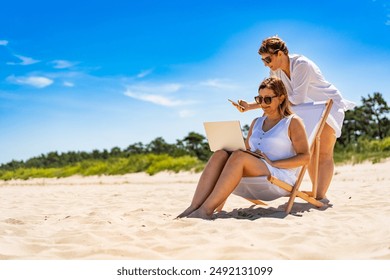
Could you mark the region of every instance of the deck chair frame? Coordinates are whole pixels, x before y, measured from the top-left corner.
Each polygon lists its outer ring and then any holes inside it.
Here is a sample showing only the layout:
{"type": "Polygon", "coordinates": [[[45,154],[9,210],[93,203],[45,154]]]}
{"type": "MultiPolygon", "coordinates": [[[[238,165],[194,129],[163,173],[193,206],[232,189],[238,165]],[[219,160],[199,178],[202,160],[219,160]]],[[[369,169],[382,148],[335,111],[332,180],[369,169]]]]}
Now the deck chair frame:
{"type": "MultiPolygon", "coordinates": [[[[324,106],[320,119],[319,124],[311,134],[313,139],[309,142],[312,161],[314,156],[315,165],[315,169],[314,176],[312,179],[312,192],[305,192],[298,190],[301,184],[308,166],[309,165],[302,166],[296,180],[295,184],[293,185],[288,184],[270,175],[266,177],[269,182],[281,188],[290,193],[288,196],[289,198],[285,211],[288,215],[290,213],[294,203],[295,198],[298,197],[313,205],[317,207],[322,207],[324,204],[316,199],[317,194],[318,176],[319,155],[320,145],[320,136],[325,124],[333,103],[333,100],[329,99],[328,101],[322,102],[316,102],[311,104],[320,104],[324,106]]],[[[245,198],[256,205],[267,205],[260,200],[252,199],[245,198]]],[[[224,204],[223,202],[217,209],[217,211],[221,211],[224,204]]],[[[294,105],[292,108],[294,112],[294,105]]],[[[305,120],[303,119],[303,120],[305,124],[305,120]]],[[[299,113],[296,114],[299,116],[299,113]]]]}

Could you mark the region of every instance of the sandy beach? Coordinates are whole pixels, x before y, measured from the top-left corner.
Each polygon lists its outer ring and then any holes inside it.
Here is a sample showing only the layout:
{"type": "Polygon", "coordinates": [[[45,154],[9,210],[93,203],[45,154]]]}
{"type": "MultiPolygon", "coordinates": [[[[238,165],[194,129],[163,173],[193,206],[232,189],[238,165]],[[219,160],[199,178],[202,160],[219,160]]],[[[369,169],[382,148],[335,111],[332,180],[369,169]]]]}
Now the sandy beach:
{"type": "MultiPolygon", "coordinates": [[[[315,208],[297,198],[291,215],[283,215],[283,208],[288,199],[282,198],[262,207],[255,206],[240,197],[231,196],[216,220],[208,221],[193,219],[174,219],[189,205],[200,173],[161,173],[154,176],[143,174],[129,174],[124,176],[74,177],[59,179],[43,179],[0,181],[0,259],[76,260],[85,259],[93,260],[104,259],[172,260],[207,259],[219,260],[236,259],[306,260],[310,259],[347,260],[390,260],[390,159],[377,164],[365,163],[361,164],[336,166],[335,175],[328,194],[329,206],[322,209],[315,208]]],[[[300,189],[306,190],[311,189],[307,176],[300,189]]]]}

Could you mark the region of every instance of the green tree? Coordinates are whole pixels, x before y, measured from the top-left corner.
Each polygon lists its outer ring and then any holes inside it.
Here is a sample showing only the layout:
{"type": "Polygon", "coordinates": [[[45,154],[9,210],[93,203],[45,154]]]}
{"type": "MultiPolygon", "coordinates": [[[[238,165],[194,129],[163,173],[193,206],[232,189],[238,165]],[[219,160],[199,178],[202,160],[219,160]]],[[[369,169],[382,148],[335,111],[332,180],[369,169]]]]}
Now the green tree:
{"type": "Polygon", "coordinates": [[[100,151],[96,149],[95,148],[92,152],[91,157],[92,155],[92,159],[97,160],[101,158],[100,151]]]}
{"type": "Polygon", "coordinates": [[[368,98],[362,97],[363,109],[363,115],[368,121],[369,126],[367,133],[371,139],[382,139],[389,135],[390,128],[389,127],[389,121],[387,115],[389,112],[389,108],[386,102],[383,97],[379,92],[375,92],[372,96],[368,95],[368,98]]]}
{"type": "Polygon", "coordinates": [[[124,151],[126,155],[137,154],[142,154],[146,152],[146,148],[144,146],[142,142],[138,142],[133,144],[132,144],[127,147],[124,151]]]}
{"type": "Polygon", "coordinates": [[[369,93],[368,98],[362,97],[362,105],[356,107],[352,110],[345,112],[345,117],[341,135],[341,137],[336,141],[343,146],[353,143],[357,143],[359,138],[370,139],[383,139],[387,136],[390,136],[390,123],[388,117],[389,111],[389,107],[383,97],[379,92],[375,92],[372,97],[369,93]]]}
{"type": "Polygon", "coordinates": [[[168,143],[161,137],[158,137],[153,140],[146,146],[146,150],[150,153],[159,154],[172,154],[173,150],[173,145],[168,143]]]}
{"type": "Polygon", "coordinates": [[[389,108],[386,102],[380,93],[376,92],[371,97],[370,93],[367,98],[362,97],[362,106],[355,107],[354,109],[346,112],[341,136],[338,140],[338,144],[345,146],[351,143],[357,143],[359,138],[374,139],[384,139],[385,137],[390,135],[390,123],[388,118],[389,108]]]}
{"type": "Polygon", "coordinates": [[[114,157],[118,157],[121,156],[121,149],[118,147],[113,147],[110,152],[110,155],[114,157]]]}
{"type": "Polygon", "coordinates": [[[247,124],[245,124],[242,129],[243,135],[246,140],[247,137],[249,132],[250,126],[247,124]]]}
{"type": "Polygon", "coordinates": [[[337,143],[345,146],[351,143],[356,143],[359,137],[365,133],[365,129],[364,127],[368,125],[365,120],[363,115],[363,111],[362,107],[356,107],[355,109],[351,110],[345,112],[345,117],[340,138],[337,139],[337,143]]]}
{"type": "MultiPolygon", "coordinates": [[[[101,154],[101,158],[105,160],[110,158],[110,153],[106,150],[108,149],[104,149],[101,154]]],[[[120,149],[118,147],[119,151],[119,152],[120,153],[120,149]]],[[[116,153],[116,152],[117,151],[113,152],[116,153]]],[[[119,156],[120,154],[117,155],[119,156]]],[[[112,150],[111,151],[112,153],[112,150]]]]}
{"type": "Polygon", "coordinates": [[[13,160],[12,161],[5,164],[1,164],[0,169],[3,170],[15,170],[24,166],[24,162],[23,161],[19,161],[13,160]]]}
{"type": "Polygon", "coordinates": [[[208,143],[205,137],[202,135],[198,133],[194,132],[190,132],[182,141],[183,142],[186,149],[189,153],[190,155],[194,155],[200,159],[200,160],[205,161],[209,158],[211,154],[208,143]]]}
{"type": "Polygon", "coordinates": [[[177,139],[176,142],[175,148],[173,153],[172,156],[176,157],[180,157],[186,155],[193,155],[195,154],[191,154],[187,149],[185,144],[183,140],[181,140],[177,139]]]}

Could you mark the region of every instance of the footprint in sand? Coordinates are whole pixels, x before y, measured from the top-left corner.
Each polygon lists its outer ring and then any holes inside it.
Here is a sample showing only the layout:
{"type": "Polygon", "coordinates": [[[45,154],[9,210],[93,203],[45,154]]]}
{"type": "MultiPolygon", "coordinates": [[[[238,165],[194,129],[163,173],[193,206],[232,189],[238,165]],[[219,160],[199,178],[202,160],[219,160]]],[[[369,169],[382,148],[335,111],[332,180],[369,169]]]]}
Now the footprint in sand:
{"type": "Polygon", "coordinates": [[[19,225],[21,225],[26,224],[24,222],[16,219],[10,218],[9,218],[5,220],[5,223],[19,225]]]}

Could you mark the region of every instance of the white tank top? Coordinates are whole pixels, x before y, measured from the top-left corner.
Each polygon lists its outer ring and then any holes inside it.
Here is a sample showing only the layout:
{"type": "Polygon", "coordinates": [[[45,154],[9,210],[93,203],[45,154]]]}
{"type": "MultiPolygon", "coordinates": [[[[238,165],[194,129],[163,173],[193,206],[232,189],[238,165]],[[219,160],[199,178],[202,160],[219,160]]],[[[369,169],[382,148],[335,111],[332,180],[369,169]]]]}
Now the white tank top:
{"type": "Polygon", "coordinates": [[[264,120],[268,117],[264,116],[258,118],[253,128],[251,136],[249,140],[249,144],[252,151],[259,150],[266,154],[270,160],[274,161],[291,157],[296,155],[291,141],[289,135],[289,126],[292,119],[294,115],[291,115],[282,119],[273,127],[267,131],[263,131],[263,126],[264,120]]]}

